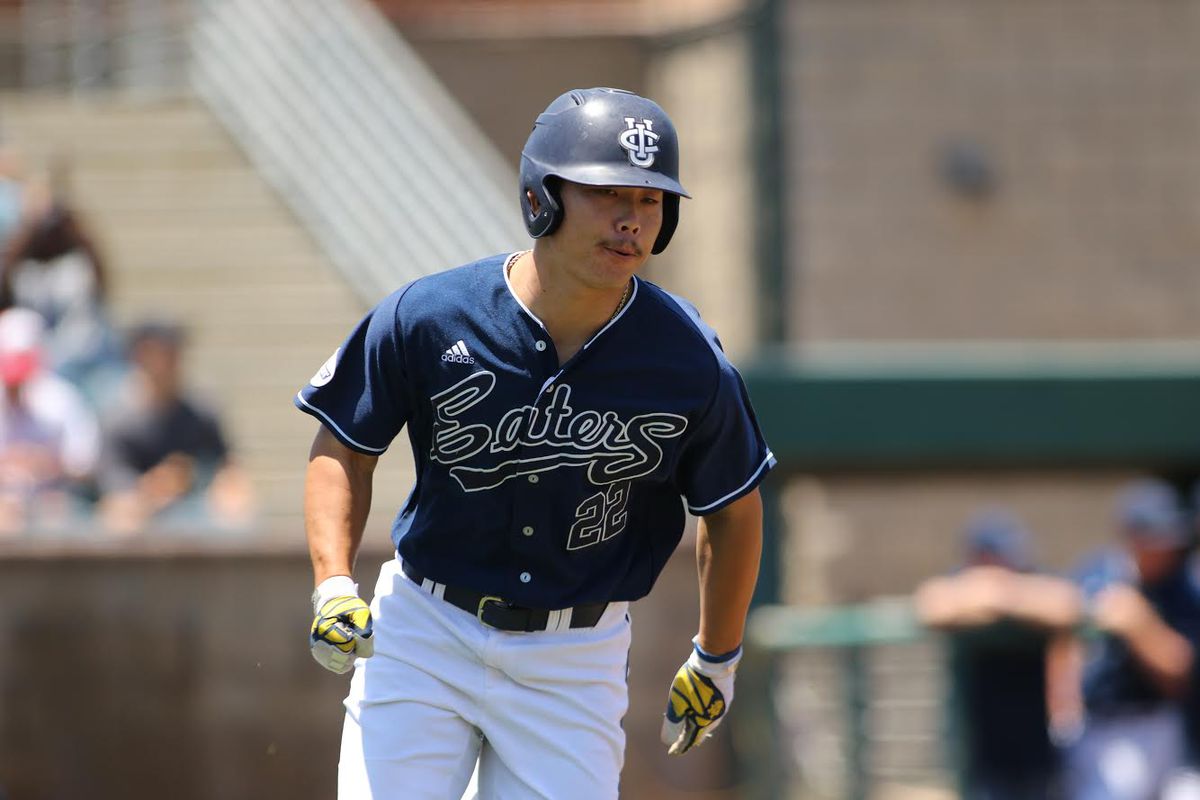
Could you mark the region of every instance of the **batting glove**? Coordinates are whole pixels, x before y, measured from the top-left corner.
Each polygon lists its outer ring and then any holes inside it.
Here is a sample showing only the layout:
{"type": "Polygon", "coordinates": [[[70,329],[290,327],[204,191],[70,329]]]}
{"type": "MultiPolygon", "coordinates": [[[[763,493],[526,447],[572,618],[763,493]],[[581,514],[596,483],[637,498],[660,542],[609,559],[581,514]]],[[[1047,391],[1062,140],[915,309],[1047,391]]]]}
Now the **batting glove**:
{"type": "Polygon", "coordinates": [[[323,581],[314,592],[312,597],[315,616],[310,633],[310,649],[315,660],[330,671],[343,675],[351,669],[355,658],[369,658],[374,652],[372,615],[367,605],[357,594],[357,586],[349,576],[334,576],[323,581]]]}
{"type": "Polygon", "coordinates": [[[661,732],[662,743],[669,745],[669,755],[680,755],[706,740],[720,724],[734,696],[735,671],[742,655],[742,647],[722,656],[713,656],[702,651],[694,638],[693,652],[677,672],[672,684],[661,732]]]}

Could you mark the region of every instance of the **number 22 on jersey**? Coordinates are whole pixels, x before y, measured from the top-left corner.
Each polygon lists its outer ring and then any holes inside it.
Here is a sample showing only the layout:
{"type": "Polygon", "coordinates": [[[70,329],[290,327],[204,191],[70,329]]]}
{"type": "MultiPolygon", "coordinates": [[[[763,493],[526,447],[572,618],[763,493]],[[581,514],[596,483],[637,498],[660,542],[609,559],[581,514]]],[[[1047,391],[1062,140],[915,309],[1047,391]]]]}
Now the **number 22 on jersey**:
{"type": "Polygon", "coordinates": [[[609,485],[606,491],[599,492],[585,499],[577,509],[575,520],[568,535],[567,550],[578,550],[609,539],[618,534],[624,529],[627,519],[625,508],[628,498],[630,481],[622,481],[609,485]]]}

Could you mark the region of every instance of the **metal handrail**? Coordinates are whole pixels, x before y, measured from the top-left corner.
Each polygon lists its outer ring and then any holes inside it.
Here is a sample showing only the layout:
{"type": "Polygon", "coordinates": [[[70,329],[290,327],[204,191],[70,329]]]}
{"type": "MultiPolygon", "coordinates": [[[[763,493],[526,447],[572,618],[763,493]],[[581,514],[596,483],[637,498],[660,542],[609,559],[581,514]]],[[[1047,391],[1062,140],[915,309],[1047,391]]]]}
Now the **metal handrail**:
{"type": "MultiPolygon", "coordinates": [[[[842,688],[840,703],[846,740],[841,791],[846,800],[863,800],[871,794],[870,751],[882,738],[871,730],[869,704],[872,680],[866,657],[870,647],[916,643],[930,634],[921,624],[909,597],[882,597],[857,605],[815,608],[765,604],[751,611],[746,634],[748,666],[757,682],[743,694],[755,724],[774,726],[775,701],[771,693],[774,677],[771,662],[776,655],[818,650],[836,653],[842,688]]],[[[752,797],[773,798],[783,795],[787,769],[779,762],[785,757],[775,748],[766,748],[763,763],[756,765],[756,771],[764,776],[751,790],[752,797]]]]}
{"type": "Polygon", "coordinates": [[[372,303],[405,282],[432,271],[527,245],[527,237],[519,221],[515,173],[378,11],[364,0],[199,0],[191,36],[193,85],[264,175],[307,226],[364,301],[372,303]]]}
{"type": "Polygon", "coordinates": [[[92,91],[117,92],[127,97],[173,95],[184,88],[181,81],[186,59],[186,32],[191,20],[191,0],[73,0],[70,4],[54,0],[27,0],[0,16],[0,40],[18,55],[19,68],[3,76],[4,86],[29,90],[69,91],[78,95],[92,91]]]}

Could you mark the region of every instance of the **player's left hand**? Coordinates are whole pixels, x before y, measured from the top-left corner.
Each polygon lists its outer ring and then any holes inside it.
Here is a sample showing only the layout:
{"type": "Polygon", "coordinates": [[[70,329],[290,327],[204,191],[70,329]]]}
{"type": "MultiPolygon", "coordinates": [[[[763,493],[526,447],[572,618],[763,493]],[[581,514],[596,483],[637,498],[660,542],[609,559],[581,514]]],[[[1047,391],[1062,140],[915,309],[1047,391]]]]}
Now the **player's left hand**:
{"type": "Polygon", "coordinates": [[[713,733],[724,717],[733,698],[735,673],[742,654],[741,647],[719,660],[712,660],[703,653],[694,639],[693,652],[677,672],[672,684],[662,727],[661,736],[663,743],[669,746],[669,755],[680,755],[706,740],[713,733]]]}
{"type": "Polygon", "coordinates": [[[372,615],[368,606],[357,594],[357,587],[348,576],[335,576],[324,581],[313,594],[313,603],[315,615],[310,632],[310,649],[315,660],[330,671],[340,674],[347,672],[352,668],[355,658],[367,658],[373,655],[374,648],[372,615]]]}

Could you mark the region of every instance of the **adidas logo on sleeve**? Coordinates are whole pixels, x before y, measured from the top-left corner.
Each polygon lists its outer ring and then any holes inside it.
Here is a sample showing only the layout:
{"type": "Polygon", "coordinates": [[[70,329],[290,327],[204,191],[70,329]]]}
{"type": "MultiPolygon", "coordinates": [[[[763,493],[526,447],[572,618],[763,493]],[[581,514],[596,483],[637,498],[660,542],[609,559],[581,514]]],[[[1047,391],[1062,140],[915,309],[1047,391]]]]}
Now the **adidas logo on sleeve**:
{"type": "Polygon", "coordinates": [[[459,340],[441,356],[441,361],[466,364],[472,364],[476,363],[475,358],[470,355],[464,341],[459,340]]]}

